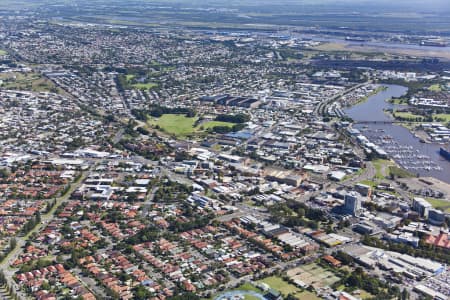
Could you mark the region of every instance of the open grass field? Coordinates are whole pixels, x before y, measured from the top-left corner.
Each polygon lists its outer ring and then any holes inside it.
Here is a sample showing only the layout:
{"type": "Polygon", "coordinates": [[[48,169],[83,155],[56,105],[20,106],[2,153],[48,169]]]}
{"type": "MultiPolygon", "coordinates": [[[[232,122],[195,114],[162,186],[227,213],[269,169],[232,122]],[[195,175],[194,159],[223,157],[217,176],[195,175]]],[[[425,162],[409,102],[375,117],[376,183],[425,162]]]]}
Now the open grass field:
{"type": "Polygon", "coordinates": [[[404,98],[395,98],[397,99],[391,98],[393,99],[389,99],[388,102],[395,104],[408,104],[408,99],[404,98]]]}
{"type": "Polygon", "coordinates": [[[262,291],[256,287],[252,284],[248,282],[246,282],[235,289],[233,290],[248,291],[252,291],[261,293],[262,291]]]}
{"type": "Polygon", "coordinates": [[[435,121],[440,121],[440,119],[444,120],[440,122],[446,122],[444,123],[450,122],[450,114],[434,114],[433,117],[435,121]]]}
{"type": "Polygon", "coordinates": [[[8,53],[4,50],[0,49],[0,56],[7,55],[8,53]]]}
{"type": "Polygon", "coordinates": [[[218,126],[223,126],[232,127],[236,124],[234,123],[225,122],[219,121],[210,121],[200,125],[204,130],[218,126]]]}
{"type": "Polygon", "coordinates": [[[400,112],[396,111],[394,114],[395,117],[398,118],[406,119],[412,121],[416,121],[414,120],[419,119],[421,122],[424,118],[425,117],[418,115],[416,115],[412,113],[406,112],[400,112]]]}
{"type": "Polygon", "coordinates": [[[281,278],[277,276],[272,276],[266,278],[259,281],[265,283],[271,287],[271,288],[276,290],[280,292],[285,296],[289,294],[294,294],[299,293],[302,291],[300,289],[293,285],[285,281],[281,278]]]}
{"type": "Polygon", "coordinates": [[[378,184],[376,182],[369,180],[362,180],[364,181],[360,181],[359,183],[369,186],[373,188],[375,188],[378,184]]]}
{"type": "MultiPolygon", "coordinates": [[[[425,117],[423,116],[407,112],[397,112],[399,111],[395,112],[395,117],[405,119],[410,121],[414,121],[418,120],[420,121],[424,121],[425,117]]],[[[435,122],[443,122],[445,123],[450,122],[450,114],[432,114],[433,120],[435,122]]]]}
{"type": "Polygon", "coordinates": [[[373,295],[364,290],[360,290],[360,295],[361,299],[369,299],[373,298],[373,295]]]}
{"type": "Polygon", "coordinates": [[[297,299],[302,300],[318,300],[322,299],[320,298],[313,293],[308,291],[302,291],[304,292],[297,293],[294,295],[297,299]]]}
{"type": "Polygon", "coordinates": [[[194,133],[198,130],[194,126],[198,118],[196,117],[192,117],[190,118],[180,114],[165,114],[159,118],[150,120],[150,124],[155,126],[159,126],[160,130],[161,130],[169,134],[172,134],[178,137],[186,136],[194,133]]]}
{"type": "Polygon", "coordinates": [[[134,76],[136,75],[130,74],[126,75],[125,77],[128,82],[134,79],[136,77],[134,76]]]}
{"type": "Polygon", "coordinates": [[[393,176],[397,177],[406,178],[414,177],[414,174],[411,173],[399,167],[395,166],[389,166],[389,170],[388,168],[389,174],[395,175],[393,176]]]}
{"type": "Polygon", "coordinates": [[[435,85],[431,85],[428,89],[431,91],[438,92],[442,91],[442,89],[440,85],[441,84],[433,84],[435,85]]]}
{"type": "Polygon", "coordinates": [[[389,175],[389,167],[394,166],[394,163],[389,160],[377,159],[372,162],[376,170],[376,176],[375,174],[376,179],[383,179],[387,176],[389,175]]]}
{"type": "Polygon", "coordinates": [[[134,74],[128,74],[124,76],[121,76],[122,80],[122,85],[126,88],[130,89],[132,88],[142,90],[150,90],[158,87],[158,84],[153,82],[146,82],[144,83],[135,81],[136,75],[134,74]]]}
{"type": "Polygon", "coordinates": [[[314,50],[325,51],[345,51],[346,49],[346,48],[345,44],[341,43],[323,43],[319,45],[312,48],[316,49],[314,50]]]}
{"type": "Polygon", "coordinates": [[[194,134],[207,134],[206,130],[207,130],[216,126],[224,126],[231,127],[235,125],[235,123],[224,122],[218,121],[210,121],[194,127],[195,124],[199,117],[187,117],[181,114],[166,114],[158,118],[149,118],[148,124],[154,126],[158,126],[160,130],[166,133],[174,135],[177,137],[183,137],[194,134]]]}
{"type": "Polygon", "coordinates": [[[450,201],[448,201],[440,199],[430,198],[425,199],[431,204],[434,208],[442,210],[445,212],[450,213],[450,201]]]}
{"type": "MultiPolygon", "coordinates": [[[[131,86],[137,89],[144,90],[149,90],[158,87],[158,84],[154,83],[136,83],[131,86]]],[[[127,76],[129,76],[128,74],[127,76]]]]}
{"type": "Polygon", "coordinates": [[[258,297],[251,295],[248,294],[244,295],[244,300],[259,300],[259,298],[256,298],[258,297]]]}
{"type": "Polygon", "coordinates": [[[14,72],[12,73],[6,73],[0,74],[0,80],[3,80],[3,84],[0,86],[4,89],[18,90],[22,90],[38,92],[49,92],[64,93],[61,89],[57,88],[52,81],[39,75],[35,73],[22,73],[14,72]]]}

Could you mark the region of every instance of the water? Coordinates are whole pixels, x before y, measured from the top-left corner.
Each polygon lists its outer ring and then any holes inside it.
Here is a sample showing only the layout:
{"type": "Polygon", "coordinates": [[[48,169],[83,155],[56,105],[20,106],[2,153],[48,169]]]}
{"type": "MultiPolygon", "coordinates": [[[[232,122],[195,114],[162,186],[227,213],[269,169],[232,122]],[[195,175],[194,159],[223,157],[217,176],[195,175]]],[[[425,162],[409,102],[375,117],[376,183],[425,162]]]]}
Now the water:
{"type": "Polygon", "coordinates": [[[404,50],[418,50],[422,51],[443,52],[450,53],[450,46],[448,45],[444,47],[427,46],[423,46],[416,44],[412,44],[395,42],[373,41],[370,40],[361,42],[359,41],[350,41],[343,38],[341,39],[333,37],[318,35],[298,34],[297,37],[309,38],[314,41],[346,44],[350,46],[367,46],[372,47],[392,49],[392,48],[404,50]]]}
{"type": "MultiPolygon", "coordinates": [[[[426,177],[427,176],[434,177],[450,184],[450,162],[439,155],[440,144],[429,144],[421,143],[419,139],[412,134],[408,129],[398,125],[392,124],[357,124],[353,126],[358,129],[371,141],[385,149],[395,161],[403,167],[408,168],[411,173],[426,177]]],[[[386,85],[387,89],[371,97],[365,102],[354,106],[345,110],[347,115],[356,121],[389,121],[393,119],[382,110],[399,107],[385,101],[393,97],[399,97],[403,95],[407,92],[407,88],[399,85],[386,85]]]]}

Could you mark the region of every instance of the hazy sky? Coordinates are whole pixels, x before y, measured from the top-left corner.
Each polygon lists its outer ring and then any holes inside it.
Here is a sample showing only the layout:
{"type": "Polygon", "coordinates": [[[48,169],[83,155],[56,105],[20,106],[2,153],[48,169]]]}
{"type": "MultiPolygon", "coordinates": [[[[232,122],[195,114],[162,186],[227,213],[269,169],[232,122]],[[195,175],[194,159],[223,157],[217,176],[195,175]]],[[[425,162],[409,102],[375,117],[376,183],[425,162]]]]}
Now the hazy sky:
{"type": "MultiPolygon", "coordinates": [[[[207,5],[222,6],[226,7],[231,6],[237,7],[242,6],[259,6],[263,5],[274,6],[282,6],[288,4],[294,6],[307,6],[311,7],[316,6],[327,6],[330,10],[334,7],[345,7],[352,6],[355,8],[362,8],[367,7],[374,8],[378,8],[385,11],[390,9],[395,10],[404,10],[410,12],[418,11],[416,12],[433,11],[439,12],[446,11],[450,11],[450,0],[137,0],[147,3],[173,3],[184,4],[188,6],[202,6],[207,5]]],[[[125,2],[128,0],[121,0],[125,2]]]]}
{"type": "Polygon", "coordinates": [[[237,8],[241,7],[253,7],[257,9],[265,7],[274,7],[281,8],[285,5],[290,7],[285,8],[288,12],[291,8],[298,7],[300,10],[304,8],[310,11],[315,7],[320,7],[321,11],[333,12],[334,9],[341,12],[351,11],[390,12],[418,13],[431,12],[445,14],[450,11],[450,0],[0,0],[0,7],[16,6],[22,3],[26,3],[33,6],[62,5],[76,5],[94,7],[98,4],[102,5],[117,4],[140,3],[162,5],[173,5],[191,7],[204,7],[208,6],[237,8]]]}
{"type": "Polygon", "coordinates": [[[148,3],[154,2],[165,3],[182,3],[188,5],[202,6],[205,5],[226,6],[232,6],[236,7],[243,6],[282,6],[287,4],[289,5],[301,7],[311,7],[318,6],[325,7],[327,10],[352,7],[356,10],[369,8],[382,11],[413,12],[450,12],[450,0],[159,0],[155,1],[149,0],[141,0],[148,3]]]}

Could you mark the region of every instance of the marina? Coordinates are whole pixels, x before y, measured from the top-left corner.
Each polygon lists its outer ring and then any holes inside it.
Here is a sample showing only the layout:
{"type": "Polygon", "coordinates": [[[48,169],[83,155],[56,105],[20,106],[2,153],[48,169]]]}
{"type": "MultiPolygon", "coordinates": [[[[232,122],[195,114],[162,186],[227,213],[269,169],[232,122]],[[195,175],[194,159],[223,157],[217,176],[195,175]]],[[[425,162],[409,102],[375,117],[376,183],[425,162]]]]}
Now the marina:
{"type": "Polygon", "coordinates": [[[357,129],[370,141],[385,151],[389,157],[406,170],[415,175],[434,177],[450,184],[450,162],[443,157],[440,152],[442,145],[435,143],[425,143],[406,128],[396,124],[387,123],[393,119],[383,111],[397,107],[386,101],[392,97],[398,97],[403,95],[407,92],[407,88],[397,85],[387,85],[387,89],[372,96],[365,102],[346,109],[344,112],[356,122],[361,121],[372,121],[381,123],[359,124],[352,126],[357,129]]]}
{"type": "Polygon", "coordinates": [[[380,145],[388,154],[391,157],[401,166],[405,169],[411,171],[423,170],[428,171],[434,170],[437,171],[442,171],[442,167],[436,162],[431,160],[431,157],[428,155],[420,154],[420,151],[418,149],[414,149],[413,146],[407,145],[402,145],[396,142],[391,136],[387,135],[375,140],[374,139],[374,143],[380,145]]]}

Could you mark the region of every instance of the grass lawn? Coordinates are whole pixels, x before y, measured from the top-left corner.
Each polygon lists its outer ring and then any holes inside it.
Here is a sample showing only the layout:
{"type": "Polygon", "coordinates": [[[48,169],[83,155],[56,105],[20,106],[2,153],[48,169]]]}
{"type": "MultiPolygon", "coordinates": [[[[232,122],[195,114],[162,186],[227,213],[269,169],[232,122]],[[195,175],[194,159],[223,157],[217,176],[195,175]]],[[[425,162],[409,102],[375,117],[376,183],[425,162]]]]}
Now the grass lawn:
{"type": "Polygon", "coordinates": [[[414,174],[411,173],[399,167],[395,166],[389,166],[389,170],[388,168],[389,174],[393,174],[395,177],[406,178],[415,177],[414,174]]]}
{"type": "Polygon", "coordinates": [[[442,91],[440,84],[435,84],[431,86],[428,88],[428,90],[436,92],[438,92],[442,91]]]}
{"type": "Polygon", "coordinates": [[[299,293],[302,291],[300,289],[293,285],[285,281],[281,278],[276,276],[272,276],[258,281],[261,282],[265,283],[268,285],[273,289],[277,290],[280,292],[285,296],[289,294],[294,294],[299,293]]]}
{"type": "Polygon", "coordinates": [[[132,86],[137,89],[144,90],[150,90],[150,89],[158,87],[158,84],[154,83],[136,83],[138,84],[133,84],[132,86]]]}
{"type": "Polygon", "coordinates": [[[360,290],[360,297],[363,299],[368,299],[373,298],[373,295],[368,292],[364,290],[360,290]]]}
{"type": "Polygon", "coordinates": [[[399,98],[393,99],[393,98],[388,101],[389,102],[395,104],[408,104],[408,99],[404,98],[399,98]]]}
{"type": "Polygon", "coordinates": [[[420,119],[418,120],[423,121],[424,117],[420,115],[418,115],[408,112],[400,112],[396,111],[395,113],[394,111],[394,117],[397,118],[402,118],[407,120],[414,121],[417,119],[420,119]]]}
{"type": "Polygon", "coordinates": [[[204,130],[215,127],[216,126],[223,126],[232,127],[236,124],[234,123],[218,121],[210,121],[200,125],[201,128],[202,126],[204,130]]]}
{"type": "Polygon", "coordinates": [[[194,125],[198,118],[194,117],[189,118],[184,115],[180,114],[165,114],[159,118],[150,120],[150,125],[158,125],[161,130],[169,134],[172,134],[176,136],[185,136],[196,132],[194,125]]]}
{"type": "Polygon", "coordinates": [[[136,77],[134,76],[136,75],[130,74],[126,75],[125,77],[128,82],[134,79],[136,77]]]}
{"type": "MultiPolygon", "coordinates": [[[[450,114],[434,114],[433,117],[434,121],[435,119],[436,121],[441,119],[444,120],[443,122],[447,123],[448,122],[450,122],[450,114]]],[[[442,122],[442,121],[439,121],[441,122],[442,122]]]]}
{"type": "Polygon", "coordinates": [[[359,183],[366,185],[367,185],[373,188],[375,188],[378,184],[376,182],[369,180],[364,180],[359,183]]]}
{"type": "MultiPolygon", "coordinates": [[[[425,117],[420,115],[418,115],[408,112],[399,112],[397,111],[394,113],[396,118],[401,118],[405,119],[409,121],[415,122],[417,118],[419,121],[424,121],[425,117]]],[[[434,114],[432,115],[434,123],[435,122],[443,122],[445,123],[450,122],[450,114],[434,114]]]]}
{"type": "Polygon", "coordinates": [[[304,292],[297,293],[294,295],[297,299],[304,300],[318,300],[322,299],[320,298],[313,293],[308,291],[302,291],[304,292]]]}
{"type": "Polygon", "coordinates": [[[258,300],[261,299],[257,297],[252,295],[247,294],[245,295],[244,296],[244,300],[258,300]]]}
{"type": "Polygon", "coordinates": [[[450,213],[450,201],[448,201],[440,199],[430,198],[425,199],[435,208],[438,209],[440,209],[448,213],[450,213]]]}
{"type": "Polygon", "coordinates": [[[0,56],[7,55],[8,53],[4,50],[0,49],[0,56]]]}
{"type": "Polygon", "coordinates": [[[51,91],[59,93],[64,93],[64,91],[56,87],[52,81],[36,73],[25,73],[13,72],[11,73],[4,73],[0,75],[0,79],[3,80],[2,88],[6,89],[17,90],[22,90],[38,92],[49,92],[51,91]]]}
{"type": "Polygon", "coordinates": [[[388,160],[378,159],[372,162],[376,170],[376,175],[374,176],[378,179],[384,179],[387,175],[388,177],[389,168],[387,167],[391,166],[395,166],[394,165],[391,161],[388,160]]]}
{"type": "Polygon", "coordinates": [[[313,49],[323,51],[344,51],[346,50],[346,46],[340,43],[323,43],[323,44],[313,47],[313,49]]]}
{"type": "Polygon", "coordinates": [[[253,291],[261,293],[262,291],[250,283],[248,282],[247,282],[243,284],[242,285],[235,289],[234,290],[251,291],[253,291]]]}
{"type": "MultiPolygon", "coordinates": [[[[212,128],[216,126],[224,126],[231,127],[235,125],[235,123],[216,121],[210,121],[195,127],[194,126],[199,117],[193,117],[189,118],[182,114],[165,114],[158,118],[150,118],[148,123],[153,126],[159,126],[160,130],[169,134],[172,134],[178,137],[186,136],[192,134],[199,134],[197,135],[206,134],[206,129],[212,128]]],[[[220,145],[217,145],[217,146],[220,151],[220,145]]]]}
{"type": "Polygon", "coordinates": [[[212,149],[216,151],[221,151],[222,149],[221,145],[217,144],[213,145],[212,149]]]}

